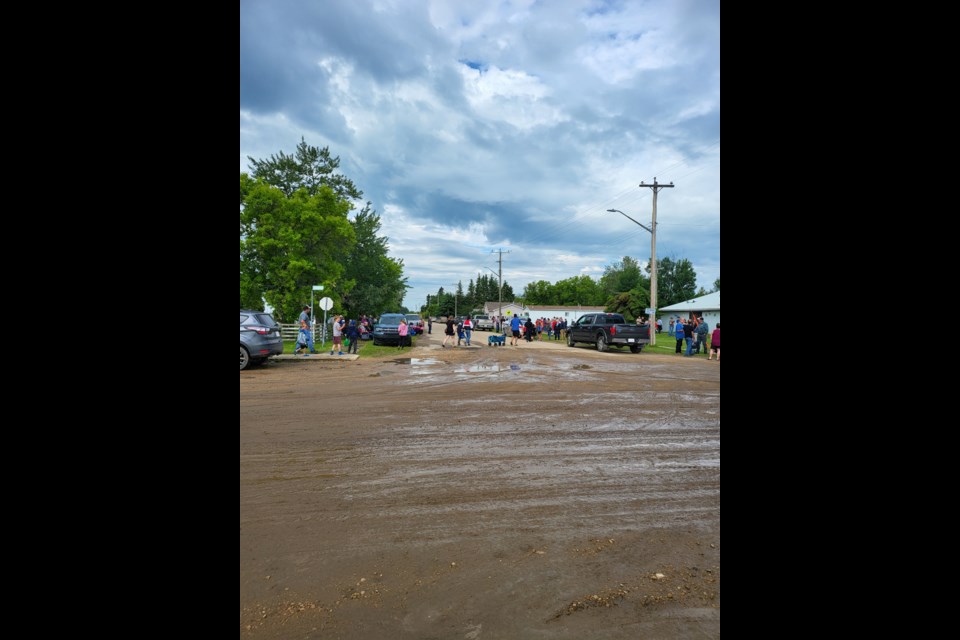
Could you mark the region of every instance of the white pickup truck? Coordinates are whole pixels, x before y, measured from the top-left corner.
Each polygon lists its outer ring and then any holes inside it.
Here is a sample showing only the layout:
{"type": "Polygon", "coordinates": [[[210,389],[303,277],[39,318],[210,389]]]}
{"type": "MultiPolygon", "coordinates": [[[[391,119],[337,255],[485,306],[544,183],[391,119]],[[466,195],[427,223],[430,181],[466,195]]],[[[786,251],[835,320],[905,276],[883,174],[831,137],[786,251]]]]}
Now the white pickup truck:
{"type": "Polygon", "coordinates": [[[494,327],[494,323],[490,316],[485,314],[480,314],[473,316],[473,322],[476,330],[483,330],[492,331],[494,327]]]}

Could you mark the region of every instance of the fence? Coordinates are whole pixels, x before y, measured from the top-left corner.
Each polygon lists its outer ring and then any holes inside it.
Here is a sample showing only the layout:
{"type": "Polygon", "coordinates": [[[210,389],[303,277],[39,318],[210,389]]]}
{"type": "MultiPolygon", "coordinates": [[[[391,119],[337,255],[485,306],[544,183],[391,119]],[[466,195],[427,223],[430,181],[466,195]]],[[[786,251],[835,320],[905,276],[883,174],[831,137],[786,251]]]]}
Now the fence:
{"type": "MultiPolygon", "coordinates": [[[[281,330],[281,335],[282,339],[292,341],[296,340],[299,332],[299,323],[292,323],[290,324],[280,324],[281,330]]],[[[314,342],[324,342],[322,334],[322,328],[319,324],[314,327],[314,342]]]]}

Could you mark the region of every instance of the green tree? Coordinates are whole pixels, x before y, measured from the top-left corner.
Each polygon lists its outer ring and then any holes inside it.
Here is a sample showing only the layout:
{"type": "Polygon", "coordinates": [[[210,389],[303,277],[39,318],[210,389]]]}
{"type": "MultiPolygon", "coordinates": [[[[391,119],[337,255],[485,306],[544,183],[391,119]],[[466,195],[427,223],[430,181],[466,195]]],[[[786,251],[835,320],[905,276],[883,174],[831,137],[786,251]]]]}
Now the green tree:
{"type": "Polygon", "coordinates": [[[687,259],[682,259],[675,261],[669,257],[657,260],[658,300],[658,307],[661,308],[693,298],[696,290],[696,273],[691,262],[687,259]]]}
{"type": "Polygon", "coordinates": [[[300,189],[305,189],[309,195],[317,195],[321,187],[329,187],[339,199],[360,199],[363,194],[352,181],[336,171],[339,167],[340,161],[339,157],[331,157],[328,147],[320,148],[308,145],[303,138],[292,156],[281,151],[262,161],[248,156],[253,177],[278,188],[288,197],[300,189]]]}
{"type": "MultiPolygon", "coordinates": [[[[329,291],[336,291],[333,286],[344,273],[344,262],[355,243],[355,233],[347,217],[351,204],[337,197],[332,189],[322,186],[314,196],[302,190],[288,197],[279,189],[241,174],[240,245],[241,277],[241,305],[262,308],[261,298],[269,302],[279,322],[294,322],[304,303],[310,300],[311,284],[326,284],[329,291]]],[[[349,291],[339,288],[341,294],[349,291]]]]}
{"type": "Polygon", "coordinates": [[[351,222],[357,242],[346,257],[346,292],[343,297],[344,310],[349,317],[357,317],[364,313],[378,316],[385,312],[390,312],[399,308],[406,291],[407,278],[403,276],[403,261],[388,257],[388,237],[378,235],[381,228],[380,217],[371,209],[369,201],[351,222]]]}
{"type": "Polygon", "coordinates": [[[607,297],[603,289],[597,281],[586,275],[582,275],[559,281],[553,286],[554,298],[549,304],[566,306],[571,305],[598,306],[603,304],[607,297]]]}
{"type": "Polygon", "coordinates": [[[622,314],[628,322],[634,322],[638,317],[645,316],[645,310],[649,305],[649,292],[642,290],[633,290],[626,292],[620,293],[610,297],[607,301],[605,307],[607,312],[622,314]]]}
{"type": "Polygon", "coordinates": [[[549,305],[556,304],[555,300],[556,296],[553,285],[545,280],[528,283],[524,289],[523,296],[526,304],[543,305],[549,305]]]}
{"type": "Polygon", "coordinates": [[[719,292],[720,290],[720,277],[718,276],[714,283],[713,291],[715,292],[719,292]]]}
{"type": "Polygon", "coordinates": [[[603,275],[600,280],[600,284],[607,296],[612,296],[616,294],[633,290],[645,289],[649,290],[649,278],[644,275],[637,260],[629,256],[624,256],[622,260],[606,267],[603,275]]]}

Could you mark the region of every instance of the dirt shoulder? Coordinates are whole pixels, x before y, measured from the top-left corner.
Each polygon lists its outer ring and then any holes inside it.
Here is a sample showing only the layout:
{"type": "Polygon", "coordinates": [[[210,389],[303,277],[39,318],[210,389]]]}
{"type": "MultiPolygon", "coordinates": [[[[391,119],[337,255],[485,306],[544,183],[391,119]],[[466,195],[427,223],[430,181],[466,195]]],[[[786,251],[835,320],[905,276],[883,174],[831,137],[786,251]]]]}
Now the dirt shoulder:
{"type": "Polygon", "coordinates": [[[438,349],[442,335],[421,336],[418,347],[386,360],[278,362],[240,374],[240,633],[248,638],[469,638],[663,638],[720,637],[720,368],[717,362],[548,344],[487,348],[485,332],[475,332],[474,349],[438,349]]]}

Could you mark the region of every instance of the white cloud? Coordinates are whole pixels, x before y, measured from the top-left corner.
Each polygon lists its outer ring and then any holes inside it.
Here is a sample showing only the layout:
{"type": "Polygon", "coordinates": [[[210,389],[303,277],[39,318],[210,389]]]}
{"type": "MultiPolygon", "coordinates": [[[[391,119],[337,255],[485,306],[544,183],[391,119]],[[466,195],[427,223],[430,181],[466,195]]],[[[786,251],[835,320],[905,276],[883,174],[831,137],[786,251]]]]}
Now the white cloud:
{"type": "Polygon", "coordinates": [[[645,264],[649,258],[649,233],[607,208],[618,208],[646,225],[650,218],[651,194],[637,185],[642,181],[676,182],[676,187],[662,191],[658,203],[658,255],[690,259],[698,270],[698,283],[708,288],[719,274],[719,3],[703,0],[608,3],[583,0],[476,2],[441,0],[365,0],[317,5],[287,0],[241,4],[240,170],[247,170],[247,158],[292,151],[302,136],[310,144],[328,147],[382,218],[382,233],[390,238],[391,255],[402,259],[412,288],[405,303],[415,307],[437,289],[497,268],[494,248],[511,249],[503,258],[504,276],[518,294],[529,281],[601,275],[605,266],[629,254],[645,264]]]}

